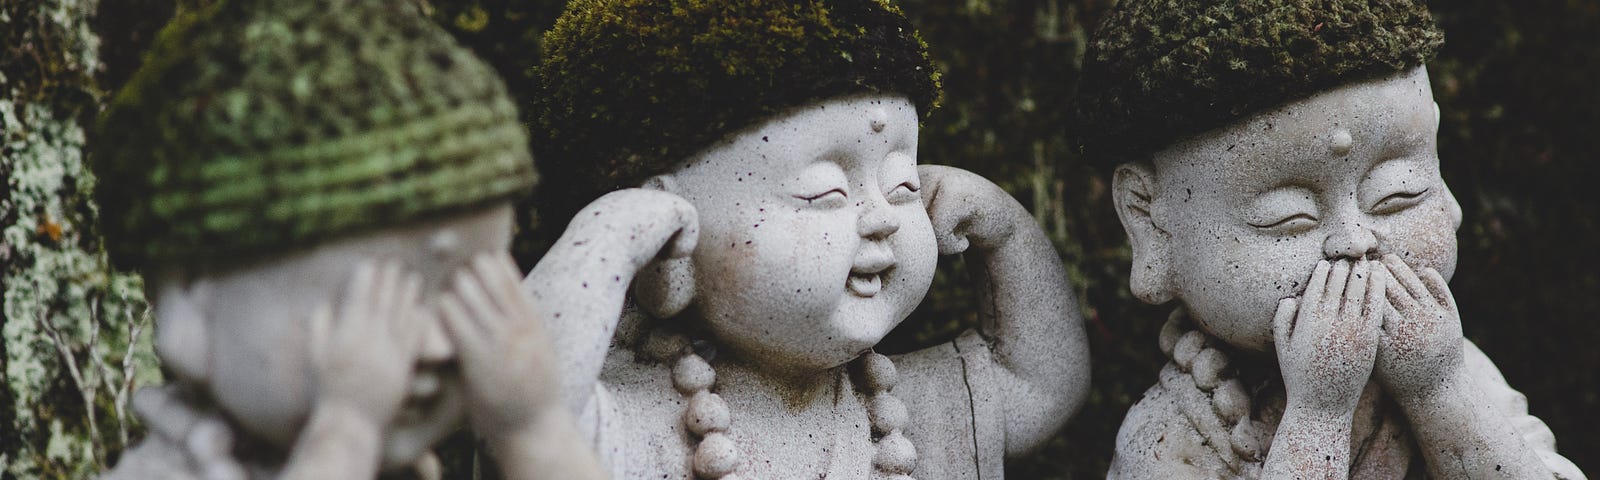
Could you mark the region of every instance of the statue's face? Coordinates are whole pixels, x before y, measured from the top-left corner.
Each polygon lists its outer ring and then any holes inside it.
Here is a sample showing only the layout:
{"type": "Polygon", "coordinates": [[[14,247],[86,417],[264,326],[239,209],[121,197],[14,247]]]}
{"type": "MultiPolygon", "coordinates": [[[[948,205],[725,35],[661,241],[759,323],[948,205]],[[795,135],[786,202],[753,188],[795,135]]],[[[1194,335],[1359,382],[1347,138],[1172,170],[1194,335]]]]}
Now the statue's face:
{"type": "MultiPolygon", "coordinates": [[[[414,223],[332,241],[311,249],[220,272],[201,272],[182,284],[164,279],[157,284],[158,350],[179,377],[203,387],[218,402],[218,406],[253,436],[284,448],[294,443],[318,399],[310,357],[309,319],[315,307],[338,299],[356,267],[372,260],[398,261],[423,278],[422,300],[424,309],[452,286],[451,276],[480,252],[508,252],[513,220],[509,206],[503,205],[480,212],[434,221],[414,223]]],[[[428,325],[400,413],[383,428],[383,469],[407,466],[460,425],[465,406],[462,387],[454,361],[454,349],[440,324],[428,325]]]]}
{"type": "Polygon", "coordinates": [[[1235,345],[1261,351],[1270,343],[1272,319],[1279,299],[1301,294],[1318,260],[1396,254],[1415,267],[1434,267],[1448,280],[1455,269],[1460,207],[1441,177],[1436,147],[1438,117],[1426,71],[1420,67],[1406,73],[1329,90],[1176,145],[1154,156],[1155,176],[1150,213],[1153,223],[1166,234],[1154,244],[1164,246],[1169,278],[1166,284],[1206,329],[1235,345]]]}
{"type": "Polygon", "coordinates": [[[931,282],[937,255],[931,224],[922,202],[916,165],[918,117],[914,105],[903,96],[878,95],[847,97],[815,103],[772,118],[693,157],[669,175],[676,192],[693,204],[699,214],[700,236],[692,261],[695,271],[695,309],[719,342],[747,361],[779,369],[803,371],[839,366],[873,346],[919,304],[931,282]]]}

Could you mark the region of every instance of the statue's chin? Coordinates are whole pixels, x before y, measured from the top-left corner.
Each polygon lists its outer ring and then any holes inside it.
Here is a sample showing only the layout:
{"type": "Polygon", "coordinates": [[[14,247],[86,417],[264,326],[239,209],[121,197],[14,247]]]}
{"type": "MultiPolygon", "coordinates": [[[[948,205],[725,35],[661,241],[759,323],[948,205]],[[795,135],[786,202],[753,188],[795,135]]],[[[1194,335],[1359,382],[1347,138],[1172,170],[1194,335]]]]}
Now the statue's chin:
{"type": "Polygon", "coordinates": [[[433,446],[455,431],[461,426],[465,410],[464,401],[458,379],[447,379],[445,387],[436,398],[417,404],[408,399],[408,403],[402,406],[402,411],[386,430],[381,452],[381,469],[386,472],[400,471],[411,467],[421,458],[430,452],[433,446]]]}

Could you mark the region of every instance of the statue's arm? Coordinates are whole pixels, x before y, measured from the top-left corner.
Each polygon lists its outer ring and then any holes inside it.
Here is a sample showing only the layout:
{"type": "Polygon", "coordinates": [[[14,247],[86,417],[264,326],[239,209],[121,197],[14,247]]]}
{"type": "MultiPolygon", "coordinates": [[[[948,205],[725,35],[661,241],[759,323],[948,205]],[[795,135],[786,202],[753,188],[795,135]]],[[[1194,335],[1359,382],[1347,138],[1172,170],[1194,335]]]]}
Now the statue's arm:
{"type": "Polygon", "coordinates": [[[977,266],[975,284],[980,293],[980,331],[990,343],[1005,401],[1006,457],[1022,455],[1046,441],[1085,401],[1089,380],[1089,353],[1079,307],[1061,262],[1051,242],[1026,209],[992,182],[966,171],[948,167],[924,165],[918,169],[923,181],[923,199],[931,217],[941,254],[967,253],[969,264],[977,266]]]}
{"type": "Polygon", "coordinates": [[[426,316],[418,305],[421,277],[404,271],[399,263],[386,262],[360,265],[337,301],[317,307],[310,322],[311,365],[318,390],[308,420],[290,451],[280,478],[290,479],[374,478],[377,473],[384,425],[399,412],[411,374],[426,316]]]}
{"type": "Polygon", "coordinates": [[[697,237],[697,216],[691,204],[677,196],[656,190],[628,189],[610,193],[592,202],[576,215],[563,234],[523,281],[523,288],[530,293],[553,343],[558,361],[562,400],[570,412],[580,413],[594,396],[594,389],[625,303],[629,285],[639,270],[658,258],[682,258],[692,253],[697,237]]]}
{"type": "Polygon", "coordinates": [[[1554,438],[1545,424],[1528,413],[1526,398],[1510,387],[1493,363],[1472,342],[1463,340],[1462,371],[1450,379],[1437,394],[1423,398],[1397,400],[1405,412],[1428,465],[1429,473],[1436,478],[1552,478],[1568,480],[1587,478],[1573,463],[1556,452],[1554,438]]]}

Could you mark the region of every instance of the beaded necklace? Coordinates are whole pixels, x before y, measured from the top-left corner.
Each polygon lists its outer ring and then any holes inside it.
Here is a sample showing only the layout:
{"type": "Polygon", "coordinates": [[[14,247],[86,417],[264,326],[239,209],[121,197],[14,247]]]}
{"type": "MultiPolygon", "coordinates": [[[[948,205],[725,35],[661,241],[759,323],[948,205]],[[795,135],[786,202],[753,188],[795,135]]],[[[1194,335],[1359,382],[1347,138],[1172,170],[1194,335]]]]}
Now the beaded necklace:
{"type": "MultiPolygon", "coordinates": [[[[696,477],[708,480],[738,480],[742,478],[736,472],[744,463],[743,455],[730,437],[731,411],[719,395],[710,391],[716,380],[715,373],[709,363],[692,348],[687,348],[672,369],[673,386],[689,400],[683,420],[692,438],[697,438],[691,464],[696,477]]],[[[868,396],[867,407],[873,440],[878,450],[874,456],[875,478],[890,480],[914,480],[909,475],[914,469],[917,458],[915,447],[902,433],[909,416],[905,404],[890,393],[898,381],[896,368],[888,357],[869,351],[851,363],[858,376],[852,383],[858,388],[864,388],[868,396]]]]}

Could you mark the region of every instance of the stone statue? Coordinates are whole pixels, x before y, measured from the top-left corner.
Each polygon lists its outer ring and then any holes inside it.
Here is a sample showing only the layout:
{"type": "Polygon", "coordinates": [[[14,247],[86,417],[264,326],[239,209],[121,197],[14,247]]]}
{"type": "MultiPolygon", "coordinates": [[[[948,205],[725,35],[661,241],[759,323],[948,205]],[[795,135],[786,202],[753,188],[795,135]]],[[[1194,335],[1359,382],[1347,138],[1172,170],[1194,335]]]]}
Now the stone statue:
{"type": "Polygon", "coordinates": [[[579,443],[574,422],[559,403],[552,351],[507,254],[512,233],[512,203],[535,182],[527,134],[502,83],[490,69],[409,5],[374,0],[232,1],[178,18],[163,31],[147,61],[102,119],[96,166],[108,245],[114,261],[146,273],[156,309],[156,347],[173,381],[139,393],[134,404],[150,434],[122,457],[108,478],[373,478],[383,471],[438,479],[440,467],[431,446],[469,419],[512,478],[603,478],[593,455],[579,443]]]}
{"type": "Polygon", "coordinates": [[[1556,453],[1553,436],[1480,349],[1463,337],[1458,311],[1447,284],[1456,267],[1456,237],[1462,211],[1440,175],[1436,143],[1439,116],[1424,63],[1443,41],[1423,2],[1413,0],[1308,2],[1256,0],[1230,3],[1123,1],[1110,13],[1091,43],[1080,100],[1088,153],[1115,166],[1114,201],[1133,248],[1132,292],[1150,304],[1178,303],[1160,336],[1160,347],[1171,359],[1155,384],[1127,414],[1118,436],[1111,478],[1585,478],[1572,463],[1556,453]]]}
{"type": "Polygon", "coordinates": [[[524,283],[542,308],[560,354],[563,398],[614,478],[923,478],[934,479],[1003,478],[1003,459],[1026,452],[1046,441],[1086,398],[1087,345],[1073,293],[1053,246],[1023,207],[993,184],[967,171],[916,164],[919,122],[938,101],[938,78],[915,31],[895,7],[877,0],[810,2],[607,0],[573,3],[546,38],[540,110],[544,173],[569,189],[561,195],[579,205],[611,189],[577,213],[524,283]],[[938,254],[967,253],[984,292],[981,327],[952,341],[902,355],[875,354],[873,347],[920,303],[931,283],[938,254]]]}

